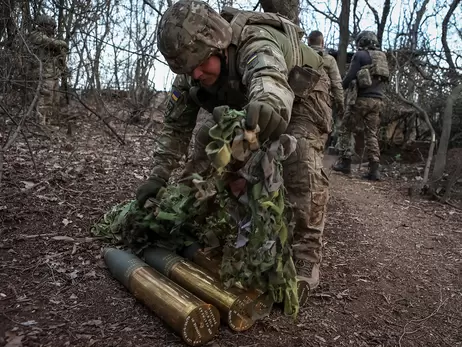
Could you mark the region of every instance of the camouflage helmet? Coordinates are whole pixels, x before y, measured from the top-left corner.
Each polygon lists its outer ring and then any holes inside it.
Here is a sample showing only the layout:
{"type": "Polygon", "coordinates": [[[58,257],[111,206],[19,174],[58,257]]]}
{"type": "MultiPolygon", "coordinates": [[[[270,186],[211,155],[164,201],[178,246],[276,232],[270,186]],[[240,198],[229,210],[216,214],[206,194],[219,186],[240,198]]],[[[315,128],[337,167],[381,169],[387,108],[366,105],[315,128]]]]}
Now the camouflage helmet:
{"type": "Polygon", "coordinates": [[[45,15],[38,15],[35,20],[36,25],[41,26],[49,26],[54,28],[56,27],[56,23],[54,19],[52,17],[45,15]]]}
{"type": "Polygon", "coordinates": [[[168,8],[164,13],[159,24],[157,35],[157,45],[172,71],[178,74],[190,74],[198,66],[208,59],[212,55],[217,54],[228,47],[231,41],[232,31],[230,24],[206,3],[202,1],[194,0],[181,0],[168,8]]]}
{"type": "Polygon", "coordinates": [[[361,31],[356,38],[356,43],[357,47],[362,48],[376,48],[379,46],[378,39],[375,33],[371,31],[361,31]]]}

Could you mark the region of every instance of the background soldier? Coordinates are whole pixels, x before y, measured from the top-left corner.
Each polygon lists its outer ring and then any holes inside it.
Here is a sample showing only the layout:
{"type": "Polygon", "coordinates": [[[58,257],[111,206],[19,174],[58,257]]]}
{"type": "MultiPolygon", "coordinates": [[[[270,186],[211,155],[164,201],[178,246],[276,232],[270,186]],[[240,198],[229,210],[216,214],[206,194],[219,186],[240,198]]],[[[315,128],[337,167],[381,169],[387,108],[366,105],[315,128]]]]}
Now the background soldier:
{"type": "MultiPolygon", "coordinates": [[[[331,83],[331,87],[330,91],[334,106],[335,106],[334,113],[334,118],[340,117],[341,119],[345,111],[344,102],[344,96],[341,77],[336,60],[333,56],[327,53],[324,49],[324,41],[323,34],[319,31],[315,30],[310,33],[308,37],[308,45],[315,50],[318,54],[322,56],[324,64],[324,68],[328,75],[331,83]]],[[[336,123],[336,119],[334,119],[334,124],[336,123]]]]}
{"type": "Polygon", "coordinates": [[[362,120],[364,124],[364,133],[365,143],[369,165],[369,172],[363,177],[372,180],[380,180],[379,168],[380,152],[377,135],[380,122],[380,112],[383,107],[383,88],[389,77],[388,63],[385,53],[379,50],[379,45],[375,33],[368,31],[362,31],[356,38],[357,53],[353,57],[349,70],[343,81],[343,86],[345,90],[349,88],[347,100],[347,107],[339,133],[338,146],[340,150],[341,158],[333,169],[347,174],[351,173],[351,158],[354,152],[352,138],[357,122],[362,120]]]}
{"type": "MultiPolygon", "coordinates": [[[[261,142],[270,139],[275,140],[285,132],[297,137],[297,149],[284,163],[284,180],[289,200],[295,204],[297,223],[294,238],[293,248],[299,279],[308,282],[311,288],[318,286],[323,234],[328,198],[328,178],[322,170],[324,145],[331,128],[331,113],[329,92],[329,80],[324,70],[321,57],[313,50],[300,42],[302,31],[292,23],[273,14],[258,14],[259,21],[272,15],[272,22],[247,25],[246,15],[256,15],[252,12],[242,12],[228,8],[221,16],[204,2],[182,0],[167,9],[160,22],[158,32],[158,46],[173,72],[178,74],[173,84],[164,121],[164,127],[155,150],[154,165],[151,176],[137,191],[137,199],[142,204],[150,197],[155,196],[161,187],[166,184],[173,169],[177,168],[181,158],[187,151],[200,106],[212,113],[217,106],[228,105],[233,109],[246,109],[246,124],[250,131],[260,127],[259,138],[261,142]],[[289,73],[297,65],[298,69],[293,85],[301,87],[295,93],[289,84],[289,73]],[[306,75],[316,77],[299,80],[306,75]]],[[[200,173],[208,166],[205,147],[209,141],[208,130],[215,124],[211,116],[198,130],[191,162],[187,164],[186,170],[200,173]]]]}
{"type": "MultiPolygon", "coordinates": [[[[36,59],[32,56],[32,76],[35,86],[41,78],[42,82],[42,87],[40,90],[40,96],[37,106],[37,111],[40,123],[44,124],[52,118],[57,116],[57,110],[59,106],[60,95],[58,91],[59,85],[59,79],[66,68],[66,56],[68,49],[67,45],[64,41],[54,38],[56,26],[54,19],[45,15],[39,15],[35,21],[36,28],[31,33],[28,41],[32,52],[39,58],[42,63],[42,72],[36,59]]],[[[30,92],[35,93],[36,87],[30,92]]]]}

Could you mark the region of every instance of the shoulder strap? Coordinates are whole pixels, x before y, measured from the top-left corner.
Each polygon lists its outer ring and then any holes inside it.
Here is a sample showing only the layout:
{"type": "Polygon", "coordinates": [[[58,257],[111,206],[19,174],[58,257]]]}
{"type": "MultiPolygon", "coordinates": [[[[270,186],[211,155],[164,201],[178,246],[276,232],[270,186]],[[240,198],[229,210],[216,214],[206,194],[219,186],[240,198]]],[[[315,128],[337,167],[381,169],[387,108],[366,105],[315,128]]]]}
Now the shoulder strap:
{"type": "Polygon", "coordinates": [[[282,29],[288,36],[291,44],[294,59],[293,63],[297,66],[301,66],[302,60],[300,49],[300,41],[304,34],[302,29],[283,16],[273,13],[266,13],[247,11],[241,11],[231,7],[224,7],[221,16],[227,20],[231,25],[233,31],[231,45],[234,45],[236,49],[239,44],[240,36],[245,25],[269,25],[278,29],[282,29]]]}

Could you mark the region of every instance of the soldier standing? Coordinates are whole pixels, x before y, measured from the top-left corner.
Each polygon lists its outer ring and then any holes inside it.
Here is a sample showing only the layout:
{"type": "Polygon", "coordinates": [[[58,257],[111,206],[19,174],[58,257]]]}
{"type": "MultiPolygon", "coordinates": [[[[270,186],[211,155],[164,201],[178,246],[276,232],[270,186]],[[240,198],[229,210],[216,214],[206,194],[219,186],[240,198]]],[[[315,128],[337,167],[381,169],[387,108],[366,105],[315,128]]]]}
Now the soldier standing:
{"type": "MultiPolygon", "coordinates": [[[[297,149],[284,163],[284,180],[289,200],[294,204],[297,224],[294,236],[293,251],[299,279],[305,281],[313,290],[319,283],[319,271],[322,253],[322,241],[328,198],[328,177],[323,171],[323,151],[327,136],[331,129],[331,112],[329,92],[329,80],[323,68],[322,58],[311,48],[301,43],[302,30],[287,19],[271,13],[246,12],[228,8],[220,15],[204,2],[180,0],[167,10],[160,21],[157,36],[158,47],[168,63],[172,71],[178,74],[173,83],[164,120],[164,127],[155,150],[153,170],[149,179],[137,190],[137,198],[140,204],[153,197],[168,180],[173,169],[179,166],[180,159],[187,151],[200,106],[212,113],[216,107],[227,105],[231,108],[246,110],[246,125],[250,131],[260,127],[259,142],[278,139],[281,134],[288,133],[297,138],[297,149]]],[[[209,166],[204,147],[209,143],[208,131],[215,123],[211,116],[197,131],[193,155],[185,171],[202,173],[209,166]]]]}
{"type": "MultiPolygon", "coordinates": [[[[36,19],[35,23],[36,27],[29,36],[30,49],[42,63],[42,71],[40,71],[40,66],[36,59],[32,57],[32,74],[35,86],[41,79],[42,85],[40,91],[40,95],[37,106],[37,111],[40,123],[44,124],[57,116],[57,109],[59,106],[60,95],[58,91],[59,85],[59,79],[66,67],[66,58],[68,47],[65,41],[54,38],[56,26],[54,19],[45,15],[39,15],[36,19]]],[[[31,91],[35,93],[36,88],[31,91]]]]}
{"type": "Polygon", "coordinates": [[[308,45],[316,51],[323,59],[324,64],[324,68],[328,75],[331,82],[331,88],[330,90],[334,105],[336,109],[336,113],[342,116],[345,110],[344,105],[344,96],[341,76],[335,58],[324,50],[324,41],[323,34],[319,31],[315,30],[310,33],[308,37],[308,45]]]}
{"type": "Polygon", "coordinates": [[[358,50],[353,57],[349,70],[343,81],[344,90],[349,89],[347,96],[347,107],[339,133],[339,146],[341,157],[338,163],[334,166],[334,170],[347,174],[351,173],[351,158],[354,152],[352,141],[352,135],[359,120],[364,122],[364,134],[366,150],[369,163],[369,172],[363,177],[373,181],[380,180],[379,166],[380,158],[380,152],[377,135],[380,123],[380,112],[383,107],[384,86],[389,77],[388,63],[385,53],[380,50],[377,37],[372,31],[363,31],[356,37],[356,45],[358,50]]]}

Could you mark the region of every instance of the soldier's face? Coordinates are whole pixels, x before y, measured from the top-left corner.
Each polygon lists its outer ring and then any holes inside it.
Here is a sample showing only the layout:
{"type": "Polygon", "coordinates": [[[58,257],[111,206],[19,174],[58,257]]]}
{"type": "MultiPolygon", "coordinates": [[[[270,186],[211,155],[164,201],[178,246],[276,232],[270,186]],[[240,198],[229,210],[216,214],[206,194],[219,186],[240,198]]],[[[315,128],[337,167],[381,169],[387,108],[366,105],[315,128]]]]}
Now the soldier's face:
{"type": "Polygon", "coordinates": [[[221,59],[217,56],[211,56],[203,63],[194,69],[191,75],[192,78],[199,81],[202,85],[206,87],[211,86],[217,81],[220,75],[221,71],[221,59]]]}

